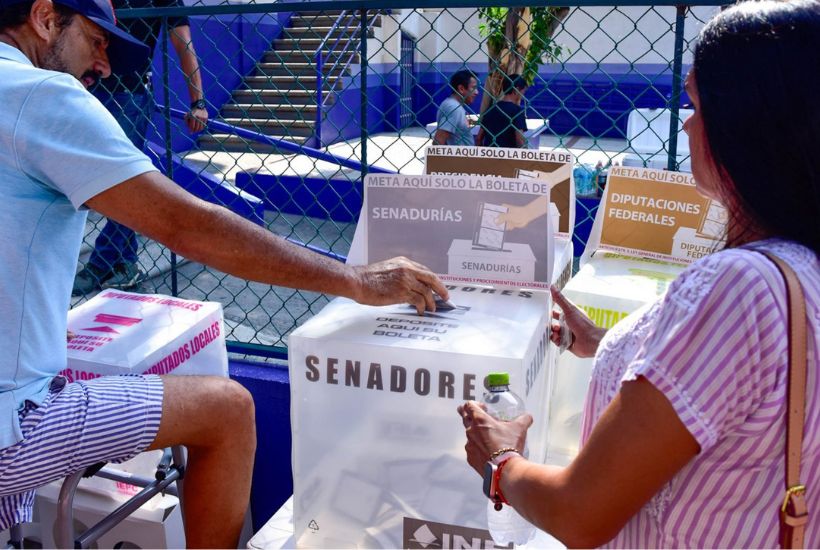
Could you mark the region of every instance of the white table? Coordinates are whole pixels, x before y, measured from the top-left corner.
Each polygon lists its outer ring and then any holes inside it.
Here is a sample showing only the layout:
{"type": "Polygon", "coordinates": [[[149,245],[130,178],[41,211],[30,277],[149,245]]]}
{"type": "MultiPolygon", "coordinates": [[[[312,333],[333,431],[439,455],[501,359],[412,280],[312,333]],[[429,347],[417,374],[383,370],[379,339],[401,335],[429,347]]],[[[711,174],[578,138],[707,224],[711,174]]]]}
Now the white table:
{"type": "MultiPolygon", "coordinates": [[[[537,149],[539,145],[539,136],[549,128],[549,120],[540,118],[526,119],[527,130],[523,133],[528,145],[528,148],[537,149]]],[[[437,127],[437,122],[433,122],[425,126],[426,130],[430,133],[431,137],[435,134],[437,127]]],[[[471,127],[472,135],[476,136],[479,132],[480,126],[477,124],[471,127]]]]}

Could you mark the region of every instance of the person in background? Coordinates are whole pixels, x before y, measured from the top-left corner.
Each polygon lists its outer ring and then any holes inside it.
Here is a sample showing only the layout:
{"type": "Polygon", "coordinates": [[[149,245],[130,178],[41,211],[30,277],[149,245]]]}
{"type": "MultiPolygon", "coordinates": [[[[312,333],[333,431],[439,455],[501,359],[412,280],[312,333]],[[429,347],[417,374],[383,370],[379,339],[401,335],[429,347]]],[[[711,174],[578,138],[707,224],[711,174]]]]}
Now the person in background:
{"type": "Polygon", "coordinates": [[[31,521],[35,488],[103,461],[123,461],[144,450],[184,445],[188,451],[184,488],[185,535],[188,547],[236,548],[248,505],[256,444],[254,403],[249,392],[233,380],[212,376],[108,376],[70,383],[59,374],[67,366],[67,314],[76,264],[89,208],[137,231],[194,261],[252,281],[344,296],[373,305],[409,302],[421,313],[435,309],[434,290],[445,301],[449,292],[430,270],[403,257],[365,266],[349,266],[297,246],[219,206],[195,198],[157,171],[148,157],[133,145],[111,114],[86,89],[113,72],[129,75],[148,56],[148,49],[117,26],[113,8],[107,0],[0,0],[0,143],[0,225],[0,332],[5,336],[0,361],[0,532],[19,522],[31,521]]]}
{"type": "MultiPolygon", "coordinates": [[[[162,18],[121,18],[118,23],[123,29],[149,47],[149,56],[136,71],[120,76],[116,75],[103,80],[94,92],[114,117],[137,148],[144,149],[148,127],[154,110],[154,103],[151,86],[151,63],[155,47],[162,30],[162,18]]],[[[135,287],[144,276],[137,266],[139,242],[136,233],[128,227],[108,219],[97,237],[87,264],[75,277],[72,295],[83,295],[102,288],[130,289],[135,287]]],[[[188,17],[169,17],[167,26],[171,43],[179,59],[181,68],[186,78],[190,109],[185,119],[189,131],[195,133],[203,130],[208,119],[199,63],[192,40],[188,17]]],[[[184,6],[182,0],[112,0],[114,9],[122,9],[184,6]]]]}
{"type": "Polygon", "coordinates": [[[478,95],[478,79],[472,71],[464,69],[453,74],[450,80],[451,95],[443,101],[438,111],[437,120],[437,127],[432,144],[441,145],[475,146],[475,142],[467,116],[465,105],[470,105],[478,95]]]}
{"type": "Polygon", "coordinates": [[[481,126],[476,140],[479,145],[500,147],[517,148],[527,147],[527,143],[524,133],[527,129],[525,111],[521,103],[528,86],[524,78],[517,74],[504,76],[504,83],[503,96],[485,111],[481,118],[481,126]]]}
{"type": "MultiPolygon", "coordinates": [[[[805,294],[807,349],[806,411],[802,450],[801,483],[806,486],[786,501],[795,524],[805,525],[805,547],[820,548],[820,522],[801,512],[802,503],[812,516],[820,510],[820,276],[818,219],[820,214],[820,103],[816,100],[820,84],[820,3],[816,0],[742,2],[720,13],[701,30],[685,86],[696,112],[683,123],[689,138],[693,173],[699,192],[724,204],[729,212],[726,248],[692,264],[670,286],[665,296],[628,317],[605,333],[557,291],[552,294],[572,332],[571,353],[595,358],[584,411],[581,452],[567,467],[533,464],[515,452],[506,453],[499,486],[504,498],[526,519],[571,547],[670,548],[771,548],[779,546],[779,513],[784,501],[789,336],[787,292],[784,277],[763,251],[774,253],[795,271],[805,294]]],[[[525,415],[512,422],[497,422],[472,401],[458,408],[467,433],[467,461],[479,472],[493,453],[508,446],[522,451],[531,416],[525,415]]]]}

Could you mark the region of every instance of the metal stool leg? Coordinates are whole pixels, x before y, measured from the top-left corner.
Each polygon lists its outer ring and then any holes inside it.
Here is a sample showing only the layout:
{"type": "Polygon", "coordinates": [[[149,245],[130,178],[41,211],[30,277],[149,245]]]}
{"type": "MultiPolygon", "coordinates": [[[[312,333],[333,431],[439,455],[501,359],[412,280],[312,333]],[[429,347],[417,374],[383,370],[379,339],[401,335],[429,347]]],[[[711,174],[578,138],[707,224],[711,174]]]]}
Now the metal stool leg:
{"type": "Polygon", "coordinates": [[[183,495],[184,493],[184,474],[187,463],[187,451],[184,446],[175,446],[170,449],[172,450],[173,464],[180,468],[182,473],[176,482],[176,487],[178,492],[177,496],[179,501],[179,505],[183,523],[183,528],[185,525],[185,512],[183,495]]]}
{"type": "Polygon", "coordinates": [[[182,507],[181,488],[181,480],[184,474],[185,464],[185,451],[183,447],[173,447],[171,451],[173,462],[170,467],[162,463],[158,467],[154,480],[138,476],[126,475],[121,471],[105,468],[78,472],[66,478],[61,488],[57,506],[57,516],[55,524],[55,542],[58,548],[88,548],[101,537],[125,519],[158,493],[167,492],[178,495],[179,506],[182,507]],[[81,534],[77,535],[74,531],[73,508],[74,494],[81,478],[96,474],[101,477],[118,481],[122,481],[143,487],[143,490],[122,504],[118,508],[81,534]],[[176,491],[171,485],[177,483],[176,491]]]}
{"type": "Polygon", "coordinates": [[[62,484],[59,495],[57,505],[57,516],[55,522],[55,543],[58,548],[75,548],[73,505],[74,495],[77,487],[85,471],[81,471],[68,476],[62,484]]]}
{"type": "Polygon", "coordinates": [[[15,524],[10,527],[9,532],[9,540],[7,543],[7,548],[16,549],[23,549],[23,535],[22,528],[21,524],[15,524]]]}

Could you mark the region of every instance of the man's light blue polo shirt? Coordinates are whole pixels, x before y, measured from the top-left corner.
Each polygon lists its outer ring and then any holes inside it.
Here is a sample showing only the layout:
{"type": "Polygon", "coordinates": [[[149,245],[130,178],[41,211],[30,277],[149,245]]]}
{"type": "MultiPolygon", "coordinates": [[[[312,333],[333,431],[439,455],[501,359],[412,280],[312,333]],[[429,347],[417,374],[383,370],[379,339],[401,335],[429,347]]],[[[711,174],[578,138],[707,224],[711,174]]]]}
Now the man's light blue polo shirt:
{"type": "Polygon", "coordinates": [[[437,128],[448,132],[451,134],[449,138],[446,142],[447,145],[462,146],[471,146],[475,145],[475,141],[473,137],[467,121],[467,112],[462,102],[458,101],[454,97],[450,96],[442,102],[438,111],[437,118],[437,128]]]}
{"type": "Polygon", "coordinates": [[[87,215],[82,204],[99,193],[130,178],[155,169],[150,160],[133,146],[109,112],[70,75],[35,68],[20,50],[0,42],[0,227],[0,418],[0,449],[9,446],[21,440],[18,411],[26,399],[39,404],[47,393],[50,380],[66,366],[66,327],[72,286],[87,215]]]}

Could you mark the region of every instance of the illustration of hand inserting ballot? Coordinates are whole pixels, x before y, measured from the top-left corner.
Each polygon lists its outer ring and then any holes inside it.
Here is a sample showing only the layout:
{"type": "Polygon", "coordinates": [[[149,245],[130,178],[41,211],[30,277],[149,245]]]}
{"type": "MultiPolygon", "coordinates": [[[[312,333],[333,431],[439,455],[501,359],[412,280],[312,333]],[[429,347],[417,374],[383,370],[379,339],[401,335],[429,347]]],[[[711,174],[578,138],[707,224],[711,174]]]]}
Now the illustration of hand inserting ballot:
{"type": "Polygon", "coordinates": [[[517,206],[506,204],[500,205],[503,210],[495,219],[495,225],[507,229],[517,229],[525,227],[537,218],[546,214],[549,206],[548,201],[546,196],[539,196],[526,205],[521,206],[517,206]]]}
{"type": "Polygon", "coordinates": [[[504,246],[504,236],[507,225],[503,222],[499,223],[499,217],[505,215],[508,209],[507,205],[500,205],[484,202],[478,204],[477,222],[473,238],[473,247],[482,249],[493,250],[503,250],[504,246]]]}

